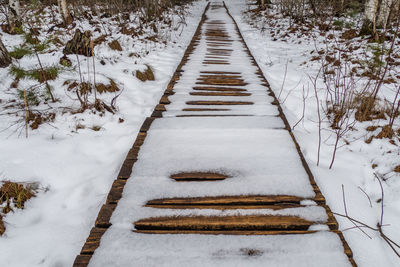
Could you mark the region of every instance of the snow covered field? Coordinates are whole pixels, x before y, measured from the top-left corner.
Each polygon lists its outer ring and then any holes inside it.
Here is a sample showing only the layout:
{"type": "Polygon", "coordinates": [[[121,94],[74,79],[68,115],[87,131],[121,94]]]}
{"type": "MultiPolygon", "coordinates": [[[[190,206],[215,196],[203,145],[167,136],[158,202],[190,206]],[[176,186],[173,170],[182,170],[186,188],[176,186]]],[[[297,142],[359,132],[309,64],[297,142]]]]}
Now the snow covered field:
{"type": "MultiPolygon", "coordinates": [[[[42,125],[36,130],[29,132],[29,138],[25,139],[23,129],[7,128],[16,120],[16,116],[0,116],[0,179],[21,182],[38,182],[43,189],[38,195],[27,203],[25,209],[10,213],[4,218],[7,230],[0,240],[0,266],[70,266],[85,240],[125,156],[132,144],[142,122],[150,113],[162,94],[195,30],[207,1],[199,1],[189,8],[190,14],[185,17],[187,25],[172,32],[167,45],[156,45],[132,39],[115,33],[123,48],[122,52],[113,51],[104,43],[95,47],[97,80],[107,82],[111,77],[123,91],[117,102],[118,112],[114,115],[107,113],[101,117],[88,111],[82,114],[63,113],[62,107],[77,106],[77,101],[64,97],[55,121],[42,125]],[[157,80],[143,83],[131,74],[138,69],[143,69],[150,64],[157,80]],[[131,53],[143,54],[142,58],[130,57],[131,53]],[[100,60],[105,60],[108,64],[102,65],[100,60]]],[[[324,130],[320,165],[316,167],[318,130],[315,100],[311,89],[305,104],[305,119],[295,127],[294,133],[325,197],[333,212],[344,213],[342,190],[344,184],[348,212],[354,218],[373,226],[381,219],[381,190],[373,172],[388,178],[383,184],[384,192],[384,232],[395,241],[400,242],[400,174],[392,172],[395,165],[399,165],[399,140],[392,144],[384,139],[374,139],[371,144],[364,143],[370,134],[365,129],[371,122],[357,123],[355,131],[350,131],[345,138],[351,142],[339,149],[333,169],[329,170],[333,139],[330,132],[324,130]],[[372,208],[364,192],[370,196],[372,208]]],[[[281,104],[291,125],[296,125],[303,112],[303,85],[307,88],[309,81],[307,75],[315,75],[320,67],[316,64],[301,64],[311,59],[315,43],[303,41],[300,45],[294,38],[287,41],[273,41],[269,27],[262,31],[248,23],[249,18],[241,13],[248,9],[247,0],[227,0],[226,3],[237,22],[245,40],[276,94],[280,96],[281,104]]],[[[364,229],[372,238],[370,239],[356,228],[343,232],[353,251],[355,260],[359,266],[400,266],[399,259],[377,233],[364,229]]],[[[14,97],[8,93],[12,80],[7,69],[0,69],[0,106],[2,112],[6,101],[14,97]]],[[[53,82],[56,98],[65,94],[67,86],[63,85],[64,80],[79,79],[76,71],[61,72],[61,78],[53,82]]],[[[9,50],[23,41],[19,37],[3,34],[2,40],[9,50]]],[[[62,53],[56,50],[43,56],[44,63],[49,65],[57,63],[62,53]]],[[[21,59],[21,66],[25,68],[37,65],[33,57],[21,59]]],[[[353,226],[348,220],[337,217],[342,231],[353,226]]],[[[92,75],[86,69],[88,64],[81,56],[83,76],[92,75]]],[[[83,30],[91,29],[91,25],[83,23],[79,25],[83,30]]],[[[30,86],[29,81],[21,81],[21,86],[30,86]]],[[[76,66],[77,60],[71,56],[72,64],[76,66]]],[[[114,95],[102,96],[109,101],[114,95]]],[[[372,123],[381,125],[379,120],[372,123]]],[[[384,96],[392,97],[390,92],[384,96]]]]}
{"type": "MultiPolygon", "coordinates": [[[[171,15],[174,22],[170,29],[165,29],[165,34],[169,39],[168,46],[149,43],[119,34],[112,38],[118,38],[123,48],[122,52],[113,51],[104,43],[95,47],[97,80],[112,78],[123,91],[117,102],[118,111],[116,115],[108,113],[101,117],[87,110],[84,114],[58,113],[54,122],[42,125],[36,130],[29,132],[29,139],[25,138],[24,130],[15,132],[15,127],[0,132],[0,179],[20,182],[38,182],[40,186],[49,190],[41,190],[38,195],[27,203],[25,209],[10,213],[4,218],[7,230],[0,240],[0,266],[71,266],[76,256],[79,252],[90,230],[127,153],[132,144],[142,122],[151,112],[161,96],[193,35],[205,6],[206,1],[198,1],[187,10],[186,24],[178,27],[179,17],[171,15]],[[142,70],[147,64],[152,67],[156,80],[142,82],[132,75],[137,69],[142,70]],[[142,58],[128,56],[132,53],[142,54],[142,58]],[[93,126],[101,126],[99,131],[92,130],[93,126]],[[106,66],[99,63],[102,59],[106,61],[106,66]],[[125,120],[121,124],[119,118],[125,120]]],[[[79,73],[71,71],[61,73],[61,78],[53,82],[55,96],[62,99],[60,106],[80,106],[77,102],[64,96],[67,87],[62,85],[64,79],[79,79],[79,73]]],[[[9,87],[12,80],[7,69],[0,69],[0,98],[4,105],[9,97],[9,87]]],[[[22,41],[19,37],[4,34],[2,39],[9,50],[22,41]]],[[[62,55],[60,51],[45,55],[44,64],[56,63],[62,55]]],[[[4,129],[17,119],[15,116],[0,116],[0,130],[4,129]]],[[[22,61],[23,67],[37,64],[33,56],[22,61]]],[[[83,76],[87,76],[85,57],[80,56],[83,76]]],[[[91,25],[85,24],[79,26],[84,30],[91,29],[91,25]]],[[[75,67],[77,58],[70,57],[75,67]]],[[[114,96],[101,96],[106,99],[114,96]]],[[[71,36],[64,36],[67,41],[71,36]]]]}

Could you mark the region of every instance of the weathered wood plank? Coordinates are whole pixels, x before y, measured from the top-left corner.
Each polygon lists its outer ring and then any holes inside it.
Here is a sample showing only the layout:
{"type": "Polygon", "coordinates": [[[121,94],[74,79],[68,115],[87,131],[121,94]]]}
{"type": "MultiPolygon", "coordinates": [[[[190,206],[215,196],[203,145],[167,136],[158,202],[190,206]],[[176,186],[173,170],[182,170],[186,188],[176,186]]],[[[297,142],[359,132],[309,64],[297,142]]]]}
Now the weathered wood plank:
{"type": "Polygon", "coordinates": [[[206,101],[189,101],[185,103],[188,105],[251,105],[255,104],[253,102],[245,101],[208,101],[204,100],[206,101]]]}
{"type": "Polygon", "coordinates": [[[169,177],[173,179],[180,182],[195,181],[214,181],[223,180],[229,177],[228,176],[223,174],[222,174],[210,172],[181,172],[183,173],[174,174],[169,177]]]}
{"type": "Polygon", "coordinates": [[[261,215],[250,215],[244,216],[238,215],[240,216],[185,216],[163,217],[158,217],[143,219],[135,222],[134,225],[137,230],[172,230],[223,231],[258,231],[301,230],[307,230],[314,223],[295,216],[283,216],[261,215]]]}

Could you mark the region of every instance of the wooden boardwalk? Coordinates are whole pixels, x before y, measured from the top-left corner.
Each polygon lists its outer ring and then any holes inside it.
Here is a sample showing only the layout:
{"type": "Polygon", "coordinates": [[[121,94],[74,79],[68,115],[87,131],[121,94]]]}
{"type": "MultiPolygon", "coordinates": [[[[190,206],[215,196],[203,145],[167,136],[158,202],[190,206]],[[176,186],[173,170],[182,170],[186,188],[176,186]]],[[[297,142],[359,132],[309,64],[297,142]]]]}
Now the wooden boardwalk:
{"type": "Polygon", "coordinates": [[[231,266],[232,260],[240,266],[294,266],[356,266],[351,251],[338,227],[338,223],[326,203],[301,152],[278,101],[246,45],[236,24],[223,2],[212,2],[207,6],[197,30],[164,94],[151,116],[145,120],[135,141],[125,160],[93,227],[79,255],[75,259],[74,266],[186,266],[190,264],[194,266],[231,266]]]}

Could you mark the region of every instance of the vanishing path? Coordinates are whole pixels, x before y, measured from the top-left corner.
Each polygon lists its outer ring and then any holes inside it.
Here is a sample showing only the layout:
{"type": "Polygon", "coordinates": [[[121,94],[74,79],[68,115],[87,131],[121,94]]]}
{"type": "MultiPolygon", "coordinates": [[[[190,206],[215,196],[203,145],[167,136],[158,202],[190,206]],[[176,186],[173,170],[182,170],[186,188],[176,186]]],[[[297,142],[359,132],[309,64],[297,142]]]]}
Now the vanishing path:
{"type": "Polygon", "coordinates": [[[211,2],[183,59],[151,118],[146,119],[132,149],[131,149],[89,236],[80,254],[75,261],[74,266],[306,266],[355,266],[351,251],[338,228],[338,224],[327,206],[301,153],[278,103],[242,38],[235,23],[222,2],[211,2]]]}

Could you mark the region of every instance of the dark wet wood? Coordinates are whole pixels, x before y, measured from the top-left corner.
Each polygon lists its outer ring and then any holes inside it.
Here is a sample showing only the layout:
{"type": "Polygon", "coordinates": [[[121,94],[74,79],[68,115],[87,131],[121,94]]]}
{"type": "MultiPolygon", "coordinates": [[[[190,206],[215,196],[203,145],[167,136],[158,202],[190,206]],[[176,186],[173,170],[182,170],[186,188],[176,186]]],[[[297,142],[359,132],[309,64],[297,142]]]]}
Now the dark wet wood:
{"type": "Polygon", "coordinates": [[[251,94],[252,93],[247,93],[229,92],[191,92],[190,95],[205,96],[250,96],[251,94]]]}
{"type": "Polygon", "coordinates": [[[116,206],[116,204],[105,204],[101,208],[95,223],[95,227],[104,228],[108,228],[110,225],[111,227],[110,219],[114,210],[115,210],[116,206]]]}
{"type": "Polygon", "coordinates": [[[104,228],[98,228],[94,227],[96,228],[92,228],[88,238],[87,238],[86,242],[81,251],[81,254],[84,254],[89,255],[93,254],[95,250],[100,244],[100,242],[101,238],[106,231],[106,229],[104,228]]]}
{"type": "Polygon", "coordinates": [[[75,259],[74,264],[73,262],[73,267],[84,267],[88,266],[89,262],[91,258],[91,255],[78,255],[75,259]]]}
{"type": "Polygon", "coordinates": [[[220,109],[216,108],[185,108],[183,109],[181,110],[183,111],[188,111],[186,112],[196,111],[200,111],[198,112],[203,111],[229,111],[232,109],[228,109],[222,108],[220,109]]]}
{"type": "Polygon", "coordinates": [[[243,101],[189,101],[185,103],[188,105],[250,105],[254,104],[253,102],[243,101]]]}
{"type": "Polygon", "coordinates": [[[174,174],[169,177],[179,182],[200,181],[214,181],[223,180],[229,177],[228,176],[223,174],[222,174],[210,172],[181,172],[183,173],[174,174]]]}
{"type": "Polygon", "coordinates": [[[147,117],[143,123],[140,129],[140,132],[147,132],[149,129],[154,120],[154,118],[148,117],[147,117]]]}
{"type": "Polygon", "coordinates": [[[222,92],[220,91],[231,92],[245,92],[248,90],[244,89],[235,88],[227,87],[214,87],[210,86],[202,87],[196,86],[198,87],[193,87],[194,90],[207,91],[215,91],[222,92]]]}
{"type": "Polygon", "coordinates": [[[258,231],[301,230],[305,231],[314,223],[301,218],[293,216],[252,215],[247,215],[245,216],[186,216],[164,217],[159,217],[143,219],[136,222],[134,224],[136,230],[167,230],[216,231],[258,231]]]}
{"type": "Polygon", "coordinates": [[[116,204],[122,197],[123,190],[126,183],[126,180],[120,179],[115,179],[113,183],[109,192],[106,203],[107,202],[109,204],[116,204]]]}

